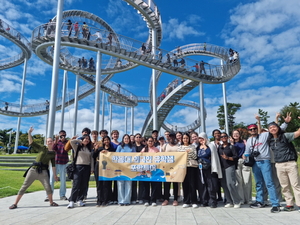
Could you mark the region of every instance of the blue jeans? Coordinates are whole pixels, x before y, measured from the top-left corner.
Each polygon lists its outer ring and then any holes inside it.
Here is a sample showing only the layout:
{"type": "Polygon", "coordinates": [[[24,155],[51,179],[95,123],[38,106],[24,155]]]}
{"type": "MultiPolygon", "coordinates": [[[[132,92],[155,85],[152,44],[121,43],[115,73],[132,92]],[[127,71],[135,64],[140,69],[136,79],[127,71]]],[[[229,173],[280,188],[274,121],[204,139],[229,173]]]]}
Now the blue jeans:
{"type": "Polygon", "coordinates": [[[130,204],[131,200],[132,185],[132,181],[117,181],[118,187],[118,203],[121,204],[130,204]]]}
{"type": "Polygon", "coordinates": [[[66,196],[66,170],[67,164],[56,164],[56,173],[59,174],[60,180],[60,197],[66,196]]]}
{"type": "Polygon", "coordinates": [[[259,161],[256,161],[254,164],[252,169],[256,183],[256,201],[263,203],[264,202],[263,198],[264,192],[264,183],[268,189],[269,197],[273,207],[276,206],[280,206],[279,200],[277,195],[276,193],[276,189],[274,183],[272,179],[272,168],[270,160],[263,160],[259,161]]]}

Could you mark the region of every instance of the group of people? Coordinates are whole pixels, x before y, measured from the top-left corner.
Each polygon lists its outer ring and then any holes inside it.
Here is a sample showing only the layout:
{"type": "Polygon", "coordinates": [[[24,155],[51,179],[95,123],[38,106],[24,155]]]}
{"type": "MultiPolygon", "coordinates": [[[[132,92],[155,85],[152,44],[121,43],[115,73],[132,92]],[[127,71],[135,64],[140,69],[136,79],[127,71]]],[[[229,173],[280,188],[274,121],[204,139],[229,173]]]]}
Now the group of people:
{"type": "Polygon", "coordinates": [[[95,62],[92,56],[89,60],[89,61],[83,57],[81,58],[79,58],[78,61],[78,67],[81,68],[89,68],[91,70],[95,70],[95,62]]]}
{"type": "Polygon", "coordinates": [[[183,192],[183,208],[204,206],[218,207],[219,201],[224,201],[224,208],[240,208],[242,204],[250,204],[250,208],[261,208],[266,206],[268,195],[272,205],[271,212],[280,212],[280,198],[283,193],[287,205],[282,210],[287,211],[294,211],[294,198],[300,208],[300,184],[297,163],[297,153],[290,142],[300,136],[300,129],[292,133],[283,133],[291,119],[290,114],[287,114],[281,127],[275,122],[268,124],[268,132],[260,128],[260,119],[256,115],[257,123],[248,125],[249,137],[247,141],[242,139],[239,130],[234,130],[230,136],[226,133],[217,129],[212,132],[214,140],[210,142],[206,133],[198,133],[192,130],[186,133],[179,132],[175,133],[165,132],[164,136],[158,137],[158,131],[154,130],[151,137],[145,138],[139,133],[132,135],[125,134],[119,142],[119,130],[113,130],[109,136],[107,130],[92,131],[88,128],[83,128],[81,137],[75,136],[67,142],[65,130],[60,131],[53,142],[52,138],[47,138],[47,147],[38,146],[31,138],[32,127],[28,133],[29,142],[33,148],[37,148],[41,151],[26,175],[25,181],[18,194],[15,202],[9,209],[17,208],[18,203],[24,193],[34,180],[39,179],[44,186],[51,206],[57,206],[52,197],[54,180],[58,180],[57,174],[60,178],[60,200],[69,200],[68,208],[85,205],[84,201],[88,193],[88,187],[90,174],[95,173],[95,177],[99,178],[99,156],[108,152],[141,152],[145,153],[176,152],[187,152],[186,173],[184,181],[180,183],[137,181],[100,181],[96,178],[97,194],[97,207],[106,206],[110,204],[118,204],[123,207],[132,204],[140,204],[156,206],[160,199],[164,207],[170,204],[170,198],[173,194],[172,206],[178,206],[181,193],[181,184],[183,192]],[[68,153],[72,148],[73,154],[73,160],[76,166],[70,198],[66,198],[66,174],[65,169],[69,160],[68,153]],[[252,202],[252,182],[251,173],[253,173],[256,184],[256,200],[252,202]],[[53,172],[53,176],[49,179],[48,170],[49,161],[51,161],[53,172]],[[254,159],[252,166],[244,162],[251,162],[250,158],[254,159]],[[223,188],[224,196],[220,195],[223,188]],[[173,189],[172,194],[170,190],[172,185],[173,189]]]}

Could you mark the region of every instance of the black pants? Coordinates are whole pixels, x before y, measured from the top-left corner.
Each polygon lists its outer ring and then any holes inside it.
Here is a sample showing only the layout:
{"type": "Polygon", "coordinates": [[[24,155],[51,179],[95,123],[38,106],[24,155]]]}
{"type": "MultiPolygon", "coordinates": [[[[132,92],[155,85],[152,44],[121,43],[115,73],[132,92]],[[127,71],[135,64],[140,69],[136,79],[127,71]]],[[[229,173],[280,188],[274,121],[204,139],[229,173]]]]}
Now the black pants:
{"type": "Polygon", "coordinates": [[[202,169],[202,174],[201,176],[201,172],[199,169],[199,191],[200,203],[204,204],[208,204],[210,200],[210,202],[215,205],[217,204],[216,193],[217,191],[216,186],[217,188],[216,184],[218,181],[218,177],[216,173],[211,174],[211,169],[202,169]],[[203,183],[202,181],[202,177],[203,175],[203,183]]]}
{"type": "MultiPolygon", "coordinates": [[[[171,182],[164,182],[164,197],[163,195],[164,200],[168,200],[169,201],[170,194],[170,190],[171,182]]],[[[173,183],[173,189],[174,201],[176,200],[177,202],[178,198],[178,183],[174,182],[173,183]]]]}
{"type": "Polygon", "coordinates": [[[196,192],[197,182],[196,180],[198,179],[197,172],[198,168],[188,167],[187,168],[187,172],[183,184],[182,182],[183,190],[184,199],[183,202],[185,204],[197,204],[197,196],[196,192]]]}
{"type": "Polygon", "coordinates": [[[91,170],[91,166],[89,165],[76,165],[76,169],[74,173],[73,185],[70,198],[69,197],[69,201],[71,201],[75,202],[79,200],[83,200],[88,188],[88,184],[91,170]]]}
{"type": "MultiPolygon", "coordinates": [[[[110,196],[110,201],[118,201],[118,194],[117,181],[113,181],[113,185],[113,189],[110,196]]],[[[110,187],[111,189],[112,187],[112,186],[110,187]]]]}
{"type": "Polygon", "coordinates": [[[133,201],[142,200],[143,198],[144,189],[143,182],[141,181],[132,181],[132,190],[131,201],[133,201]],[[138,183],[138,188],[137,186],[138,183]]]}
{"type": "Polygon", "coordinates": [[[156,203],[157,198],[159,191],[159,183],[157,182],[153,182],[143,181],[144,190],[143,199],[144,202],[149,202],[156,203]],[[151,186],[151,198],[150,195],[150,184],[151,186]]]}

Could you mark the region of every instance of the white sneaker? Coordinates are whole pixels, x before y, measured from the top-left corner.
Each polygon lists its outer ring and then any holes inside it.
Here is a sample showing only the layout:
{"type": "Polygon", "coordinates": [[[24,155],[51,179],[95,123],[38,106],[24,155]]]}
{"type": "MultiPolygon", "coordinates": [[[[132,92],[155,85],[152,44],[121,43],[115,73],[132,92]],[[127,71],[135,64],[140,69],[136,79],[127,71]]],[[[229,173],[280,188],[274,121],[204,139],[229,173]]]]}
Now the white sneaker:
{"type": "Polygon", "coordinates": [[[85,206],[85,202],[84,204],[82,200],[79,200],[77,203],[77,205],[81,207],[85,206]]]}
{"type": "Polygon", "coordinates": [[[224,206],[226,208],[230,208],[234,207],[234,205],[229,203],[224,206]]]}
{"type": "Polygon", "coordinates": [[[182,208],[183,206],[183,208],[187,208],[191,206],[188,204],[183,204],[182,208]]]}
{"type": "Polygon", "coordinates": [[[66,207],[69,208],[74,208],[74,202],[72,201],[70,201],[68,206],[66,207]]]}
{"type": "Polygon", "coordinates": [[[234,208],[236,209],[241,207],[241,203],[237,204],[234,204],[234,208]]]}
{"type": "Polygon", "coordinates": [[[197,204],[193,204],[192,207],[194,208],[198,208],[199,206],[197,204]]]}
{"type": "Polygon", "coordinates": [[[158,205],[154,202],[153,201],[152,206],[156,206],[158,205]]]}
{"type": "Polygon", "coordinates": [[[147,202],[143,205],[145,206],[149,206],[149,203],[147,202]]]}

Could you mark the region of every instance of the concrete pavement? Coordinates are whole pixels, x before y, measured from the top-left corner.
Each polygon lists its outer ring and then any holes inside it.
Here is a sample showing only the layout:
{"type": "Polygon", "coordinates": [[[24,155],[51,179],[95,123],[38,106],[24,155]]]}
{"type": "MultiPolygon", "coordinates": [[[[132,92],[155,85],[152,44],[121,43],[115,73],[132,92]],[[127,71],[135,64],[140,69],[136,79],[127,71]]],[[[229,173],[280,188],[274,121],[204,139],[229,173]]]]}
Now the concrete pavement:
{"type": "MultiPolygon", "coordinates": [[[[84,224],[119,225],[131,225],[135,224],[150,225],[170,225],[217,224],[228,224],[232,225],[236,224],[249,225],[268,224],[275,225],[279,224],[300,225],[300,213],[297,211],[289,212],[271,213],[269,207],[258,209],[252,209],[247,205],[243,205],[240,209],[224,208],[223,204],[219,204],[218,208],[213,209],[209,207],[200,207],[195,209],[191,208],[182,208],[182,204],[175,207],[171,205],[163,206],[159,202],[156,207],[140,205],[120,206],[116,205],[112,205],[105,207],[96,207],[96,188],[90,188],[89,193],[89,198],[87,199],[85,207],[76,207],[73,209],[67,209],[68,201],[58,200],[58,190],[55,190],[54,199],[59,205],[58,207],[50,207],[48,202],[44,202],[45,195],[45,191],[41,191],[25,194],[19,203],[18,208],[13,210],[7,209],[15,201],[15,196],[8,197],[0,199],[0,225],[16,224],[18,225],[37,224],[42,225],[51,224],[65,224],[80,225],[84,224]]],[[[70,194],[70,189],[68,189],[66,194],[70,194]]]]}

